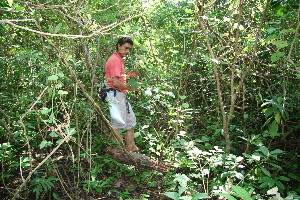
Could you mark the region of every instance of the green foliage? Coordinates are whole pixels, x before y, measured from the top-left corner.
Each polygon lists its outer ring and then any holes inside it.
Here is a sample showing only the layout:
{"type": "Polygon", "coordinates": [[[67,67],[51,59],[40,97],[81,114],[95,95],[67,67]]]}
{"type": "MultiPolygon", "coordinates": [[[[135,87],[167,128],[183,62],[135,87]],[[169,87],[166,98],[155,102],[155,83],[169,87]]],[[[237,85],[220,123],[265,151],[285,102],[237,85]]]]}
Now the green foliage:
{"type": "MultiPolygon", "coordinates": [[[[298,198],[299,191],[299,136],[299,59],[299,2],[295,0],[283,1],[271,0],[268,8],[265,1],[213,1],[209,4],[199,5],[200,1],[116,1],[93,0],[89,1],[45,1],[27,2],[9,0],[0,2],[1,13],[0,36],[1,45],[0,60],[0,97],[1,101],[0,116],[0,158],[2,171],[1,178],[1,191],[9,196],[12,188],[18,188],[18,179],[30,173],[66,136],[70,130],[76,130],[70,138],[40,167],[47,172],[35,174],[27,191],[19,195],[25,199],[30,191],[35,193],[36,198],[58,198],[70,195],[80,198],[84,195],[99,197],[110,194],[117,194],[119,198],[133,198],[134,189],[127,187],[114,187],[121,179],[138,186],[144,199],[163,193],[173,199],[201,199],[219,195],[231,199],[262,199],[264,195],[274,195],[278,198],[298,198]],[[115,145],[103,134],[109,132],[103,121],[70,76],[70,68],[74,70],[77,77],[88,93],[96,99],[96,88],[103,79],[105,61],[115,49],[116,39],[122,35],[131,36],[134,40],[134,49],[125,62],[127,71],[140,71],[139,79],[130,79],[128,83],[133,87],[138,87],[140,92],[128,93],[138,120],[135,136],[142,153],[156,160],[169,162],[172,166],[167,174],[145,170],[141,171],[133,167],[120,164],[102,150],[107,146],[115,145]],[[227,125],[232,153],[225,153],[225,136],[227,125]],[[77,185],[76,192],[70,186],[61,191],[61,185],[77,185]],[[52,173],[58,173],[61,178],[59,183],[52,173]],[[216,81],[217,76],[220,80],[219,90],[216,81]],[[204,23],[204,30],[200,23],[201,19],[204,23]],[[232,118],[228,115],[233,109],[232,118]],[[239,18],[239,9],[243,10],[239,18]]],[[[107,105],[99,104],[107,117],[107,105]]]]}
{"type": "Polygon", "coordinates": [[[128,81],[128,85],[129,85],[133,88],[138,88],[139,87],[139,83],[137,81],[135,77],[130,77],[130,79],[128,81]]]}
{"type": "MultiPolygon", "coordinates": [[[[36,195],[36,199],[39,199],[41,194],[44,193],[51,191],[55,186],[53,182],[59,180],[59,179],[53,176],[49,176],[51,177],[37,177],[32,180],[30,186],[32,188],[36,195]]],[[[57,194],[53,193],[53,196],[56,200],[57,198],[57,194]]]]}
{"type": "Polygon", "coordinates": [[[186,196],[185,194],[188,189],[188,181],[190,181],[190,179],[185,175],[183,175],[177,174],[174,180],[174,182],[178,182],[178,192],[165,192],[164,194],[169,197],[175,200],[192,200],[205,199],[210,197],[207,194],[203,193],[195,193],[194,195],[190,196],[186,196]]]}

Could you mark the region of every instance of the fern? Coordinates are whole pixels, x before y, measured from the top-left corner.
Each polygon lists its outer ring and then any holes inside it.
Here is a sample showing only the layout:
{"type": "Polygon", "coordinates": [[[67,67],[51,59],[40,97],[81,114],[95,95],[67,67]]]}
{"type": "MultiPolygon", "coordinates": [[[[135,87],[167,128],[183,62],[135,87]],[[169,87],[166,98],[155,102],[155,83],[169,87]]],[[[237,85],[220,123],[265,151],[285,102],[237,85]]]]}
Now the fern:
{"type": "Polygon", "coordinates": [[[54,184],[53,181],[55,181],[59,180],[59,179],[53,176],[49,177],[37,177],[32,180],[30,187],[33,188],[33,193],[34,191],[36,195],[36,199],[39,199],[40,195],[42,192],[46,192],[50,190],[52,189],[50,188],[54,188],[54,184]]]}

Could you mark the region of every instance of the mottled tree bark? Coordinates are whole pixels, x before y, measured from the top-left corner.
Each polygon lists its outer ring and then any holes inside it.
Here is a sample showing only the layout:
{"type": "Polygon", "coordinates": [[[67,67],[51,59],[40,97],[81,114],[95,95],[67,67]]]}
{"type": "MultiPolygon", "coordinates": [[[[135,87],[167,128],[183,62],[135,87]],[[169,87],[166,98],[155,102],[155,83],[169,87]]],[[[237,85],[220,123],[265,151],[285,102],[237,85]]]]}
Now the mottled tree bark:
{"type": "Polygon", "coordinates": [[[110,147],[108,147],[104,150],[107,152],[111,154],[113,159],[123,164],[134,165],[138,165],[139,168],[156,170],[162,172],[167,171],[169,167],[167,163],[160,162],[150,158],[150,157],[144,155],[136,152],[128,152],[128,154],[124,153],[125,152],[119,149],[115,149],[110,147]],[[130,157],[128,155],[129,153],[130,157]]]}

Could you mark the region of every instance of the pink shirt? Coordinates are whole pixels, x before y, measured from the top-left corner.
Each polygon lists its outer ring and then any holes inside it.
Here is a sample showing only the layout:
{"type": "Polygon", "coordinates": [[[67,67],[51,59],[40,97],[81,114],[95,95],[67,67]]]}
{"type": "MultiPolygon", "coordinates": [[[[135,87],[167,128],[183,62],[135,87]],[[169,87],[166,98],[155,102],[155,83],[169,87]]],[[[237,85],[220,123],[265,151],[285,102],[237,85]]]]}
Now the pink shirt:
{"type": "Polygon", "coordinates": [[[117,89],[123,92],[124,93],[126,93],[126,90],[122,90],[117,88],[112,85],[112,81],[111,78],[117,76],[119,77],[119,80],[125,84],[126,84],[126,80],[125,75],[126,77],[124,66],[124,61],[117,52],[114,52],[111,56],[107,61],[105,67],[105,77],[108,81],[109,86],[113,88],[117,89]]]}

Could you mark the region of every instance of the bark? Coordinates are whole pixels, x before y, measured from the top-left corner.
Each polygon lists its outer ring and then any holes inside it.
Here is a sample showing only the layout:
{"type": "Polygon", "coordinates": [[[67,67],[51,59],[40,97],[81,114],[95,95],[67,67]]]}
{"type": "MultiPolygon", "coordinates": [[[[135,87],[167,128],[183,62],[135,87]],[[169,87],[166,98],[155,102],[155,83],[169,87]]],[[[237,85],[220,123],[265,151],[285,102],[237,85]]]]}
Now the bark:
{"type": "Polygon", "coordinates": [[[133,165],[137,165],[142,169],[147,169],[156,170],[162,172],[164,172],[168,170],[169,169],[169,165],[166,163],[160,162],[150,158],[150,157],[144,155],[136,152],[128,152],[128,154],[124,153],[125,152],[119,149],[115,149],[110,147],[108,147],[104,150],[108,153],[112,154],[112,158],[117,161],[123,164],[133,165]],[[127,155],[129,154],[131,157],[131,158],[127,155]]]}

